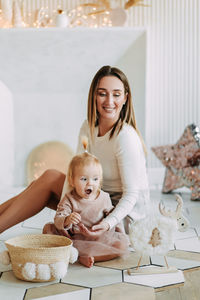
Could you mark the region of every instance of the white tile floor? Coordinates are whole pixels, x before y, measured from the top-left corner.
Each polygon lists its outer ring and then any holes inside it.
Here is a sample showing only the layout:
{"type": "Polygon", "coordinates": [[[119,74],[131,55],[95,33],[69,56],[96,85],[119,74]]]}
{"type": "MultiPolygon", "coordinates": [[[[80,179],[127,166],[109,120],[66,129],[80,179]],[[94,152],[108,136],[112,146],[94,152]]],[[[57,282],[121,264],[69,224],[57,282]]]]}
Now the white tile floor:
{"type": "MultiPolygon", "coordinates": [[[[173,266],[180,270],[184,270],[191,269],[196,267],[200,267],[200,261],[191,260],[178,258],[166,256],[166,259],[169,266],[173,266]]],[[[166,266],[166,264],[164,258],[165,257],[159,256],[151,256],[151,263],[154,265],[162,266],[166,266]]]]}
{"type": "MultiPolygon", "coordinates": [[[[93,299],[91,291],[94,289],[107,286],[111,286],[113,288],[122,282],[127,282],[156,287],[166,285],[172,284],[185,281],[181,270],[190,269],[200,266],[200,261],[194,260],[174,258],[175,257],[167,257],[168,264],[177,267],[180,271],[175,274],[169,274],[165,276],[160,275],[153,275],[149,277],[139,275],[135,277],[127,275],[127,268],[100,266],[95,266],[90,269],[84,267],[77,263],[69,266],[67,274],[59,283],[62,287],[61,292],[57,293],[55,298],[52,294],[47,292],[56,282],[40,283],[34,283],[22,281],[15,278],[13,274],[10,266],[6,266],[0,265],[0,299],[4,300],[13,299],[11,300],[33,299],[29,294],[35,287],[35,291],[40,287],[45,287],[45,292],[37,295],[37,299],[65,299],[74,300],[81,299],[86,300],[93,299]],[[63,287],[69,288],[66,299],[66,292],[63,292],[63,287]]],[[[175,249],[183,251],[200,253],[200,201],[191,201],[189,193],[182,194],[184,201],[184,212],[190,223],[190,229],[186,232],[179,232],[176,234],[175,249]]],[[[48,209],[44,209],[41,213],[17,225],[0,235],[0,252],[5,250],[4,241],[12,237],[26,233],[40,233],[43,226],[47,221],[52,221],[55,213],[48,209]]],[[[173,194],[164,195],[154,189],[151,193],[151,199],[157,202],[162,199],[167,207],[176,208],[176,202],[173,194]]],[[[0,198],[2,202],[19,192],[22,188],[14,189],[0,189],[0,198]]],[[[163,257],[155,256],[151,258],[151,264],[161,266],[165,265],[163,257]]]]}
{"type": "Polygon", "coordinates": [[[199,237],[196,237],[192,238],[180,239],[175,242],[175,247],[178,251],[179,250],[194,252],[198,252],[199,254],[200,250],[200,242],[199,237]]]}
{"type": "MultiPolygon", "coordinates": [[[[182,271],[178,270],[177,272],[171,273],[162,274],[142,275],[136,275],[132,276],[128,275],[127,271],[124,271],[124,281],[126,282],[144,285],[152,287],[157,288],[165,286],[172,285],[176,283],[182,283],[185,281],[184,278],[182,271]]],[[[145,267],[140,267],[143,269],[149,268],[151,266],[147,266],[145,267]]]]}
{"type": "Polygon", "coordinates": [[[112,269],[93,266],[93,267],[89,269],[87,268],[83,268],[82,266],[78,265],[74,265],[70,266],[69,271],[65,277],[61,280],[61,282],[88,287],[92,288],[102,286],[109,285],[115,283],[122,282],[122,273],[120,270],[116,270],[112,269]]]}
{"type": "MultiPolygon", "coordinates": [[[[67,295],[67,299],[66,297],[66,293],[61,294],[57,295],[59,294],[56,295],[56,300],[75,300],[79,299],[84,300],[88,300],[90,295],[90,290],[88,289],[83,289],[85,290],[78,291],[68,292],[67,295]]],[[[48,299],[49,300],[55,300],[55,295],[51,295],[53,296],[48,296],[48,299]]],[[[47,297],[39,297],[41,298],[37,298],[37,300],[46,300],[47,298],[47,297]]]]}

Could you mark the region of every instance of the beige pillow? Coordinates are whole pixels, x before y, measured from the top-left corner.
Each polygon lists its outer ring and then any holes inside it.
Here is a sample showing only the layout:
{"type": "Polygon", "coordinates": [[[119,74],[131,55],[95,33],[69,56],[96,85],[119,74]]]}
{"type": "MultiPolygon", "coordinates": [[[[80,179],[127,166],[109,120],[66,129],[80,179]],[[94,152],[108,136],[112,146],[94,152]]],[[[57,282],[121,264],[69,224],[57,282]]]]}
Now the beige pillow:
{"type": "Polygon", "coordinates": [[[28,157],[27,162],[26,170],[27,176],[27,183],[29,184],[34,180],[38,178],[45,171],[48,169],[56,169],[66,174],[69,163],[72,158],[74,154],[70,147],[65,144],[61,142],[55,141],[50,141],[45,143],[41,144],[32,150],[28,157]]]}

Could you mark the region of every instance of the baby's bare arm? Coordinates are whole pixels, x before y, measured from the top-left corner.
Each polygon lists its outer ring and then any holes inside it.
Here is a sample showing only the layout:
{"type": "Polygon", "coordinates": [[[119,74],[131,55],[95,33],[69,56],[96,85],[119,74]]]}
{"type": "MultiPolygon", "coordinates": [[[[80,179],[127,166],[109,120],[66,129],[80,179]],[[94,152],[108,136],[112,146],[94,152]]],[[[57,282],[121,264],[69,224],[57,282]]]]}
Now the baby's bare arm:
{"type": "Polygon", "coordinates": [[[80,214],[76,212],[72,212],[69,216],[66,217],[64,224],[65,227],[67,227],[73,224],[75,225],[79,223],[80,223],[81,219],[81,218],[80,214]]]}

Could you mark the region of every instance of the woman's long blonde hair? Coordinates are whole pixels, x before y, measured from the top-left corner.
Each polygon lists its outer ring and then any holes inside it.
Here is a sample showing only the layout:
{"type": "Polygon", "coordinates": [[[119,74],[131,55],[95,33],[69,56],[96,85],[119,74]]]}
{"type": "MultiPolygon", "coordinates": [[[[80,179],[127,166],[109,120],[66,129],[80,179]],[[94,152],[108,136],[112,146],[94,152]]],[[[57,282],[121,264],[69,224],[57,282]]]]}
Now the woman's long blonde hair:
{"type": "Polygon", "coordinates": [[[126,96],[127,94],[127,99],[121,110],[119,118],[112,128],[110,135],[110,140],[116,132],[117,135],[121,130],[124,124],[125,123],[129,124],[135,129],[139,136],[141,140],[145,154],[146,154],[146,148],[142,137],[137,127],[136,122],[134,110],[132,102],[131,90],[129,85],[128,80],[124,73],[116,67],[107,66],[103,66],[96,74],[93,79],[89,90],[88,101],[88,110],[87,114],[88,122],[92,139],[94,135],[94,130],[98,123],[98,114],[96,102],[96,98],[97,90],[99,82],[103,77],[108,76],[114,76],[121,80],[124,86],[124,92],[126,96]]]}

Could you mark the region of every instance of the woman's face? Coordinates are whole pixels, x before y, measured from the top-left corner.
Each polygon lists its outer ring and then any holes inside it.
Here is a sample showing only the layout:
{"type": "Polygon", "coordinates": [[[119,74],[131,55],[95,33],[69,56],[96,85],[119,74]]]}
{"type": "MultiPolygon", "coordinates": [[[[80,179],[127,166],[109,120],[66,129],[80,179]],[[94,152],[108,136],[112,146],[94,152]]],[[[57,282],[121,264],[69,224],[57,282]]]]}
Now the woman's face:
{"type": "Polygon", "coordinates": [[[97,106],[97,110],[99,114],[99,121],[105,120],[112,121],[113,124],[118,120],[122,106],[125,104],[127,96],[125,95],[124,86],[123,82],[118,78],[114,76],[105,76],[100,80],[98,85],[97,88],[96,102],[97,106]]]}

